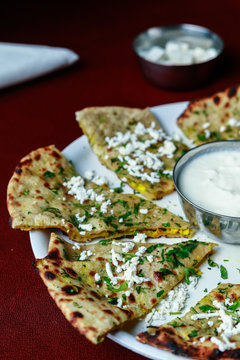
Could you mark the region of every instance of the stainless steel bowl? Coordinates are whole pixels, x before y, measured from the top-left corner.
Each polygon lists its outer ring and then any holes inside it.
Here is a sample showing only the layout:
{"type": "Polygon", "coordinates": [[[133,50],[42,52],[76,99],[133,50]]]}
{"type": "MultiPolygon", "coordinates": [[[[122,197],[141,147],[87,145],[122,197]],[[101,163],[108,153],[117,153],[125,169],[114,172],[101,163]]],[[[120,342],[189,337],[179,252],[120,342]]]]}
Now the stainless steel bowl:
{"type": "Polygon", "coordinates": [[[197,87],[206,82],[210,78],[213,73],[224,47],[223,41],[219,36],[208,29],[200,26],[188,24],[182,24],[178,25],[161,27],[153,27],[148,29],[136,37],[133,43],[133,47],[138,59],[141,71],[144,75],[153,85],[170,89],[182,90],[186,90],[197,87]],[[150,61],[141,55],[142,51],[150,49],[153,46],[159,46],[164,47],[169,40],[181,40],[194,43],[204,48],[209,47],[214,47],[217,51],[217,55],[216,57],[204,62],[188,65],[174,65],[150,61]]]}
{"type": "Polygon", "coordinates": [[[218,214],[198,206],[185,196],[179,185],[179,179],[184,168],[192,161],[196,158],[204,154],[221,150],[231,150],[240,151],[240,141],[234,140],[222,141],[213,142],[201,145],[190,150],[179,159],[174,168],[173,175],[174,184],[180,198],[181,204],[186,215],[192,225],[198,229],[202,230],[210,236],[224,242],[236,244],[240,244],[240,216],[238,217],[227,216],[218,214]]]}

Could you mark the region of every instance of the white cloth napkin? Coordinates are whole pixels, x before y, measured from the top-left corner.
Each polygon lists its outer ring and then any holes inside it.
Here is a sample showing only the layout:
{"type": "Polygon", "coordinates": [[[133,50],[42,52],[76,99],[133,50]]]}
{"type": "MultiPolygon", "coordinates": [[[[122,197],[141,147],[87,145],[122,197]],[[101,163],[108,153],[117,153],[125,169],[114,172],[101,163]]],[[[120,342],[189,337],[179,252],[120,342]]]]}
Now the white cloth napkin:
{"type": "Polygon", "coordinates": [[[49,73],[69,66],[76,62],[79,58],[77,54],[71,50],[64,48],[36,45],[17,44],[0,42],[0,89],[33,79],[49,73]]]}

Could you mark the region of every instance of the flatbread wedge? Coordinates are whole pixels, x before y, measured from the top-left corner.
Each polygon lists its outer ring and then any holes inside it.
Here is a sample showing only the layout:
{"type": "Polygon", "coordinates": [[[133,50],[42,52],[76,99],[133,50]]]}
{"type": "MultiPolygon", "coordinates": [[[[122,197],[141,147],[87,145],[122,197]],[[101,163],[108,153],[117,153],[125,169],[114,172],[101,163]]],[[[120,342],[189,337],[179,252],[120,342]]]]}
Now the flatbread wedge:
{"type": "Polygon", "coordinates": [[[184,278],[184,269],[196,266],[213,250],[214,244],[209,244],[192,240],[172,245],[152,243],[140,243],[102,240],[96,244],[87,245],[69,244],[55,234],[51,235],[48,255],[43,259],[36,260],[34,266],[38,271],[50,294],[69,322],[83,335],[93,343],[97,343],[103,340],[107,333],[121,326],[127,321],[141,317],[147,313],[178,283],[184,278]]]}
{"type": "Polygon", "coordinates": [[[51,228],[58,228],[65,232],[72,240],[85,242],[97,237],[116,237],[132,235],[136,232],[144,232],[150,237],[166,236],[171,237],[191,237],[194,231],[189,224],[177,216],[145,199],[129,194],[121,194],[105,185],[100,186],[78,175],[74,168],[54,145],[35,150],[21,160],[16,169],[8,185],[7,194],[8,209],[12,220],[12,227],[24,230],[51,228]]]}
{"type": "Polygon", "coordinates": [[[181,318],[178,317],[174,320],[157,328],[149,328],[148,331],[138,334],[137,339],[141,342],[169,351],[175,354],[201,360],[214,359],[240,359],[240,285],[226,283],[220,285],[209,293],[188,312],[181,318]]]}
{"type": "Polygon", "coordinates": [[[229,88],[224,91],[213,94],[212,96],[197,100],[189,104],[186,109],[177,120],[177,124],[188,138],[193,141],[194,145],[199,145],[208,142],[222,140],[228,140],[232,139],[236,140],[240,140],[240,86],[235,86],[230,88],[229,88]]]}
{"type": "Polygon", "coordinates": [[[177,159],[188,150],[187,146],[180,142],[172,139],[165,133],[152,113],[149,108],[143,109],[120,107],[112,106],[114,107],[88,107],[76,113],[76,117],[80,127],[87,136],[90,144],[102,164],[116,173],[119,178],[126,182],[134,189],[142,194],[150,200],[159,199],[175,190],[172,178],[172,171],[177,159]]]}

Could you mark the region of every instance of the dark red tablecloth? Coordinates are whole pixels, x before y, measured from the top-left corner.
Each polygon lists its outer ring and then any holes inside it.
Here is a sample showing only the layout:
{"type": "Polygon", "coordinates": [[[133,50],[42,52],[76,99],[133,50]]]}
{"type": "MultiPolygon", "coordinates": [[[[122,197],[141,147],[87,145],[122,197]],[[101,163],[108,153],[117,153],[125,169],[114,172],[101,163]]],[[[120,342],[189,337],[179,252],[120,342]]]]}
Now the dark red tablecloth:
{"type": "Polygon", "coordinates": [[[0,91],[0,134],[1,182],[0,193],[1,197],[0,218],[1,239],[0,246],[0,359],[6,360],[21,359],[27,360],[64,359],[110,359],[114,360],[123,359],[135,360],[143,358],[107,339],[104,343],[94,346],[77,333],[65,319],[50,297],[45,287],[31,265],[34,258],[31,248],[28,233],[11,229],[8,224],[9,216],[5,205],[6,187],[14,168],[22,156],[36,148],[54,143],[61,149],[81,135],[74,115],[75,111],[87,106],[96,105],[118,105],[140,107],[151,106],[178,101],[191,100],[211,93],[240,82],[240,1],[230,0],[226,2],[204,0],[200,1],[159,0],[105,1],[59,1],[53,0],[46,2],[2,2],[0,9],[0,41],[49,45],[71,48],[80,55],[81,61],[71,68],[31,82],[0,91]],[[151,26],[185,23],[202,25],[210,28],[224,38],[226,48],[224,61],[213,81],[200,89],[187,92],[174,92],[152,87],[140,74],[132,48],[133,38],[140,32],[151,26]]]}

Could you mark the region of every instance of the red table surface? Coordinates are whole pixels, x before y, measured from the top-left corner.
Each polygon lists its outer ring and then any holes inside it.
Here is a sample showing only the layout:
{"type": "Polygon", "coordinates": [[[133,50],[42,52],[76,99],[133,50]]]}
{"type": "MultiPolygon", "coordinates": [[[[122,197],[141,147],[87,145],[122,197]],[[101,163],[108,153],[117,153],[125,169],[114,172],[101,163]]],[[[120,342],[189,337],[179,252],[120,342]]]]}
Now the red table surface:
{"type": "Polygon", "coordinates": [[[9,217],[5,204],[7,184],[17,163],[23,156],[36,148],[54,143],[60,150],[80,136],[81,132],[75,119],[75,111],[91,105],[117,105],[137,107],[155,106],[161,104],[196,99],[240,82],[240,48],[239,23],[240,3],[236,0],[226,2],[203,0],[201,2],[172,0],[144,1],[140,0],[124,1],[89,1],[63,2],[54,0],[47,3],[41,1],[37,2],[3,2],[0,11],[0,41],[58,46],[71,48],[81,56],[80,62],[71,68],[28,83],[0,91],[0,154],[2,167],[0,192],[1,198],[0,219],[1,231],[0,254],[0,314],[0,359],[22,359],[26,360],[65,359],[127,359],[132,360],[144,358],[107,339],[101,344],[94,346],[71,327],[48,294],[47,290],[31,265],[34,258],[31,248],[28,233],[11,229],[8,224],[9,217]],[[132,48],[132,41],[137,34],[149,27],[174,24],[179,23],[191,23],[208,27],[223,37],[226,49],[223,63],[212,82],[197,90],[185,92],[175,92],[153,87],[140,74],[132,48]]]}

